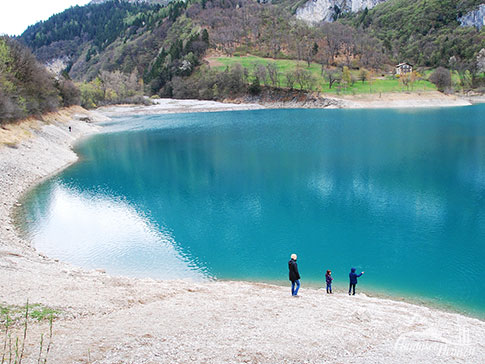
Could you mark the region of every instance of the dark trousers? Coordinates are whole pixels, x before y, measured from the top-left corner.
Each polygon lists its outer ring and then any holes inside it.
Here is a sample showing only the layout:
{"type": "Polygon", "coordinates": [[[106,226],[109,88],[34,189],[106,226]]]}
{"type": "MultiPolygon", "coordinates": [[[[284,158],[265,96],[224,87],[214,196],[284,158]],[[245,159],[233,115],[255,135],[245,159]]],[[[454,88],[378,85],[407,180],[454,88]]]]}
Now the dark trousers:
{"type": "Polygon", "coordinates": [[[356,284],[350,283],[349,286],[349,296],[351,293],[351,291],[353,291],[352,294],[355,295],[355,288],[356,284]]]}

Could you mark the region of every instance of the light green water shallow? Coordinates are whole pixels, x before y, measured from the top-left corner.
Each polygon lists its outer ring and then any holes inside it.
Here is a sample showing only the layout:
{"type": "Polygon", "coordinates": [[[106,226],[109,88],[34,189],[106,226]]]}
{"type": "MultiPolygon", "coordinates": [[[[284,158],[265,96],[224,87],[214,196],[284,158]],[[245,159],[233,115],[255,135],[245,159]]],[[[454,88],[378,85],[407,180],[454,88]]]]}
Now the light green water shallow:
{"type": "Polygon", "coordinates": [[[337,287],[345,287],[351,265],[367,272],[359,281],[358,289],[422,300],[485,318],[485,287],[483,273],[485,252],[485,105],[471,107],[418,110],[268,110],[136,117],[118,120],[106,127],[107,132],[93,137],[77,147],[81,161],[34,189],[27,198],[24,211],[25,228],[38,249],[52,256],[88,268],[105,268],[109,273],[160,278],[216,278],[286,282],[287,262],[291,253],[298,253],[303,285],[322,285],[324,270],[332,269],[337,287]]]}

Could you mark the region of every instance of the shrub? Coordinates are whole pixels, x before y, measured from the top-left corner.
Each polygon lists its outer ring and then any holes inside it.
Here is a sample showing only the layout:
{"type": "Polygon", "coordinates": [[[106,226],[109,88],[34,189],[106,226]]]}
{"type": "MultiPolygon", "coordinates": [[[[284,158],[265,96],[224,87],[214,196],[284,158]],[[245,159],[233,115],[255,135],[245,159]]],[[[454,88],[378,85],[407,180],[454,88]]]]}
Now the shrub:
{"type": "Polygon", "coordinates": [[[438,90],[442,92],[451,87],[451,74],[449,70],[443,67],[438,67],[431,75],[429,78],[429,81],[435,84],[438,90]]]}
{"type": "Polygon", "coordinates": [[[256,76],[251,83],[248,89],[249,93],[254,96],[260,94],[262,89],[261,88],[260,82],[258,77],[256,76]]]}
{"type": "Polygon", "coordinates": [[[81,102],[81,92],[71,80],[63,79],[58,82],[57,86],[59,90],[60,95],[62,99],[62,106],[66,107],[74,105],[79,105],[81,102]]]}

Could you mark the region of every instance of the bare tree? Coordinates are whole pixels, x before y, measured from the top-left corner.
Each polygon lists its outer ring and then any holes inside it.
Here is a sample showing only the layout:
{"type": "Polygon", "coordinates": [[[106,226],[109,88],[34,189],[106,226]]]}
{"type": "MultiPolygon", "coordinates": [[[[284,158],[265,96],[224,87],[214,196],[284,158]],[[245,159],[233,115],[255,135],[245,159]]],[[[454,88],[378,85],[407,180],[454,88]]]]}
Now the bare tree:
{"type": "Polygon", "coordinates": [[[363,33],[358,35],[358,45],[356,49],[360,55],[360,63],[365,67],[374,68],[378,68],[387,61],[385,56],[382,51],[382,46],[380,42],[376,39],[372,37],[367,34],[363,33]]]}
{"type": "Polygon", "coordinates": [[[341,82],[342,78],[342,72],[338,70],[328,70],[325,72],[325,76],[327,80],[329,83],[330,90],[335,83],[339,84],[341,82]]]}
{"type": "Polygon", "coordinates": [[[320,54],[318,58],[318,63],[320,64],[321,68],[321,76],[323,77],[325,72],[325,68],[327,68],[329,64],[329,53],[326,51],[320,51],[320,54]]]}
{"type": "Polygon", "coordinates": [[[402,85],[408,90],[411,82],[411,73],[404,73],[399,75],[399,80],[402,85]]]}
{"type": "Polygon", "coordinates": [[[302,90],[307,89],[311,90],[314,88],[315,84],[315,79],[310,71],[299,68],[298,68],[294,71],[295,81],[298,84],[302,90]]]}
{"type": "Polygon", "coordinates": [[[272,62],[273,63],[268,63],[266,66],[266,70],[270,81],[272,86],[275,87],[279,87],[279,75],[276,63],[272,62]]]}
{"type": "Polygon", "coordinates": [[[294,72],[290,72],[292,71],[285,73],[286,82],[287,86],[290,90],[294,88],[295,81],[295,77],[294,72]]]}
{"type": "Polygon", "coordinates": [[[261,64],[257,64],[255,67],[254,71],[254,75],[265,85],[267,84],[267,70],[265,66],[261,64]]]}

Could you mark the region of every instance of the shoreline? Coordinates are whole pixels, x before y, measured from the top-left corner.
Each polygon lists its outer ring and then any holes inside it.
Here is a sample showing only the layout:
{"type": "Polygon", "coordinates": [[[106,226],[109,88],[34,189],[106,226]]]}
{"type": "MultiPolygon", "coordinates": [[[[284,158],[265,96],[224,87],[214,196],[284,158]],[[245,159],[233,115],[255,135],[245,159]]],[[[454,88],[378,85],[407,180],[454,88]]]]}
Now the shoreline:
{"type": "Polygon", "coordinates": [[[311,95],[305,100],[286,99],[281,101],[275,100],[271,101],[255,97],[246,97],[226,100],[222,102],[187,99],[170,99],[164,98],[151,100],[155,104],[150,106],[140,105],[110,105],[101,107],[96,110],[108,117],[119,117],[123,116],[182,113],[210,112],[271,109],[289,109],[293,108],[302,109],[380,109],[384,108],[399,109],[418,109],[425,108],[469,106],[485,102],[485,96],[465,97],[454,95],[446,95],[436,91],[405,93],[386,93],[377,98],[377,94],[347,95],[311,95]]]}
{"type": "MultiPolygon", "coordinates": [[[[382,287],[370,287],[365,284],[357,285],[356,291],[360,294],[372,298],[405,303],[418,306],[427,307],[428,309],[435,310],[452,314],[456,314],[475,319],[485,322],[485,312],[459,306],[449,302],[439,302],[428,297],[415,295],[410,292],[406,293],[400,292],[389,293],[382,287]]],[[[287,287],[286,281],[273,279],[261,280],[235,279],[228,279],[220,278],[219,281],[232,282],[244,282],[249,283],[274,285],[280,287],[287,287]]],[[[325,284],[324,280],[320,281],[316,281],[304,279],[301,286],[305,289],[311,289],[317,291],[325,290],[325,284]]],[[[348,289],[348,284],[339,282],[333,284],[333,291],[346,296],[348,289]]]]}
{"type": "MultiPolygon", "coordinates": [[[[290,298],[288,287],[257,282],[237,281],[192,282],[188,281],[158,281],[148,278],[143,279],[109,276],[101,270],[87,271],[49,258],[39,253],[18,235],[10,216],[21,195],[45,178],[75,162],[77,157],[70,147],[80,138],[98,132],[100,127],[85,121],[105,120],[109,112],[88,112],[77,109],[47,124],[32,123],[31,135],[10,146],[0,146],[0,172],[8,177],[0,182],[0,194],[2,201],[0,208],[0,281],[2,305],[22,305],[27,300],[61,310],[60,317],[54,321],[54,341],[48,362],[85,363],[89,354],[91,362],[99,363],[140,362],[205,362],[216,363],[239,362],[342,362],[361,363],[371,361],[381,363],[398,363],[407,361],[479,363],[485,356],[485,346],[479,339],[485,335],[485,322],[480,319],[391,299],[368,296],[362,293],[350,298],[343,292],[326,297],[319,289],[303,288],[301,299],[290,298]],[[299,343],[290,354],[287,347],[294,347],[295,333],[299,343]],[[74,127],[71,135],[66,130],[67,122],[74,127]],[[469,334],[460,339],[463,329],[469,334]]],[[[38,357],[38,337],[48,329],[48,323],[42,322],[30,327],[26,358],[32,362],[38,357]]]]}
{"type": "MultiPolygon", "coordinates": [[[[410,109],[423,108],[446,107],[469,106],[474,103],[472,97],[465,97],[457,95],[447,95],[437,91],[415,92],[396,92],[369,94],[343,95],[329,94],[323,94],[316,92],[310,93],[304,97],[292,94],[282,96],[277,94],[268,94],[255,97],[244,97],[237,100],[244,102],[256,102],[268,108],[315,108],[364,109],[381,109],[385,108],[398,109],[410,109]]],[[[484,102],[483,98],[478,97],[474,99],[476,103],[484,102]]]]}

